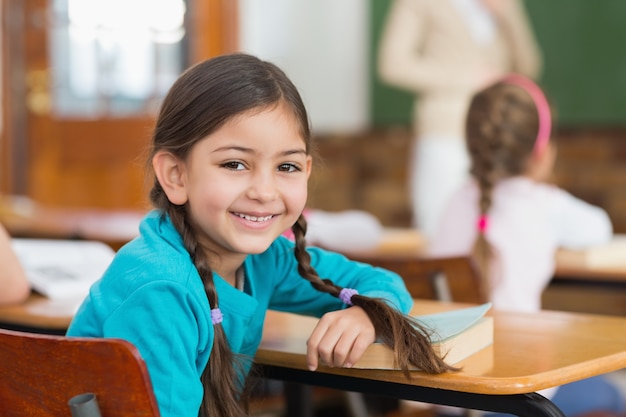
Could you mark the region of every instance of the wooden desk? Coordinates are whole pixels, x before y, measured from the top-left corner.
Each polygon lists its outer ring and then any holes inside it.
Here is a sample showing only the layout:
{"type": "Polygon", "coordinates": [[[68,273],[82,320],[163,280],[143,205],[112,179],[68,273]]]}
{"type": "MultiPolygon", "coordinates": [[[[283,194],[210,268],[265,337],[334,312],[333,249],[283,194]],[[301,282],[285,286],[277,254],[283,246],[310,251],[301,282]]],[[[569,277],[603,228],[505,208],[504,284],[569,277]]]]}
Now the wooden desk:
{"type": "MultiPolygon", "coordinates": [[[[409,382],[400,371],[364,370],[322,367],[316,372],[308,371],[306,365],[306,340],[316,322],[314,318],[270,311],[267,316],[262,343],[255,360],[266,377],[286,381],[433,403],[516,414],[520,416],[563,416],[550,401],[534,392],[550,387],[621,369],[626,366],[626,318],[548,311],[534,314],[491,312],[495,319],[494,344],[461,362],[462,372],[430,375],[414,371],[409,382]]],[[[26,303],[18,306],[0,308],[0,322],[16,327],[24,326],[64,333],[81,300],[52,300],[33,294],[26,303]]],[[[416,300],[414,314],[424,314],[466,306],[466,304],[416,300]]]]}
{"type": "MultiPolygon", "coordinates": [[[[626,243],[626,238],[622,235],[615,235],[616,242],[621,239],[620,245],[611,248],[612,253],[617,255],[615,261],[607,265],[598,264],[587,266],[578,261],[571,262],[572,256],[562,256],[559,252],[556,257],[556,267],[553,279],[543,295],[543,308],[554,310],[580,312],[626,316],[626,243]],[[621,247],[625,251],[623,259],[618,259],[621,247]]],[[[346,253],[346,255],[375,264],[385,264],[389,261],[401,259],[405,261],[424,256],[427,242],[418,230],[408,228],[386,229],[380,245],[377,249],[368,252],[346,253]]]]}
{"type": "Polygon", "coordinates": [[[617,265],[602,267],[598,266],[590,267],[558,265],[555,274],[550,284],[543,293],[543,305],[548,308],[566,311],[578,311],[590,313],[626,316],[626,264],[622,266],[617,265]]]}
{"type": "MultiPolygon", "coordinates": [[[[410,228],[386,228],[379,246],[376,250],[358,253],[359,257],[371,256],[375,258],[379,258],[383,257],[387,258],[416,256],[417,257],[425,255],[427,244],[426,238],[417,230],[410,228]]],[[[598,279],[609,282],[615,282],[626,283],[626,251],[622,260],[616,261],[609,266],[584,266],[566,261],[566,257],[557,256],[555,278],[558,279],[572,279],[579,280],[598,279]]]]}
{"type": "Polygon", "coordinates": [[[116,250],[139,234],[138,226],[146,211],[134,210],[110,210],[48,207],[39,205],[25,198],[5,198],[0,198],[0,222],[12,237],[64,239],[73,239],[96,240],[106,243],[116,250]]]}
{"type": "Polygon", "coordinates": [[[61,334],[65,333],[72,319],[82,300],[83,299],[50,299],[34,293],[23,303],[18,305],[4,306],[0,306],[0,327],[15,330],[30,331],[38,333],[61,334]]]}
{"type": "Polygon", "coordinates": [[[626,253],[624,265],[617,264],[609,266],[593,266],[589,267],[581,266],[576,267],[557,263],[557,267],[555,273],[555,280],[564,279],[580,281],[587,281],[591,279],[607,282],[626,284],[626,253]]]}
{"type": "Polygon", "coordinates": [[[425,251],[427,242],[425,237],[417,230],[412,228],[385,228],[380,243],[376,249],[368,251],[359,251],[359,256],[392,257],[401,256],[401,257],[422,255],[425,251]]]}
{"type": "MultiPolygon", "coordinates": [[[[460,363],[463,368],[461,372],[436,375],[412,372],[412,380],[408,381],[400,371],[364,370],[322,367],[315,373],[306,369],[305,341],[316,319],[269,311],[263,341],[256,357],[264,376],[287,381],[440,404],[460,406],[466,408],[510,413],[522,416],[563,416],[551,402],[535,392],[544,389],[620,369],[626,366],[626,318],[555,312],[545,312],[533,314],[494,312],[495,324],[494,344],[460,363]]],[[[414,312],[423,314],[460,306],[458,304],[417,300],[414,312]]]]}
{"type": "Polygon", "coordinates": [[[626,236],[617,234],[610,243],[583,251],[567,250],[561,250],[557,253],[556,262],[556,269],[552,281],[543,294],[543,304],[549,308],[567,311],[579,311],[600,314],[626,316],[626,236]]]}

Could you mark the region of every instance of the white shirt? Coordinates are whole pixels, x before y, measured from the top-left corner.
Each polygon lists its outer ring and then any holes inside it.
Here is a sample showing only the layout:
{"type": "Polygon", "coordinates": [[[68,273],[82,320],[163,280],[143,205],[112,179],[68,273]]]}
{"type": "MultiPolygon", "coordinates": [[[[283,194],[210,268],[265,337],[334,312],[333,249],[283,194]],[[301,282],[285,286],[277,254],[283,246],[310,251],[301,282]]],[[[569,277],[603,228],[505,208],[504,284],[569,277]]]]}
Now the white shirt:
{"type": "MultiPolygon", "coordinates": [[[[603,209],[591,205],[554,186],[537,182],[525,177],[515,177],[500,182],[494,187],[486,237],[495,250],[496,261],[492,266],[493,289],[490,295],[495,309],[532,312],[540,310],[542,292],[553,276],[555,252],[560,247],[578,249],[608,242],[612,236],[612,227],[609,217],[603,209]]],[[[479,190],[474,182],[470,181],[453,196],[441,218],[440,225],[430,242],[428,252],[433,256],[466,255],[470,253],[477,235],[478,204],[479,190]]]]}

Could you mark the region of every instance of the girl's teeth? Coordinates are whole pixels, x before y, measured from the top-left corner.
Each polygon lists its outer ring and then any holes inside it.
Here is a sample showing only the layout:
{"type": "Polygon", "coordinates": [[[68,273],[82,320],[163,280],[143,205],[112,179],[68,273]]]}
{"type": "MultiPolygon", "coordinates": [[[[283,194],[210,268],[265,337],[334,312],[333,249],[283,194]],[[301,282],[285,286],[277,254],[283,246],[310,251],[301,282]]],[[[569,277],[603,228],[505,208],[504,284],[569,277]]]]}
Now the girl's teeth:
{"type": "Polygon", "coordinates": [[[263,217],[251,216],[243,214],[238,214],[240,218],[242,218],[249,221],[258,222],[262,222],[267,221],[272,218],[272,215],[265,216],[263,217]]]}

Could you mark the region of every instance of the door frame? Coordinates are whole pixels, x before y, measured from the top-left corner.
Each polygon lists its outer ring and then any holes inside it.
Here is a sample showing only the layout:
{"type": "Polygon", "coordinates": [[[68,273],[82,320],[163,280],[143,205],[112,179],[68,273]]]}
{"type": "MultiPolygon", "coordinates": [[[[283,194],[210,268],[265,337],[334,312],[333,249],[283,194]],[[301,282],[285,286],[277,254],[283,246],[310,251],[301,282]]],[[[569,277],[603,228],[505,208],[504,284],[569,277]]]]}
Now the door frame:
{"type": "MultiPolygon", "coordinates": [[[[0,195],[28,195],[28,180],[30,160],[26,106],[27,83],[25,65],[27,54],[37,54],[41,48],[48,48],[42,40],[42,31],[46,30],[46,15],[42,12],[52,0],[1,0],[0,5],[0,25],[2,32],[0,39],[1,91],[0,168],[0,195]],[[35,30],[24,31],[27,24],[35,30]]],[[[238,0],[187,0],[187,29],[189,34],[187,48],[188,66],[210,57],[236,51],[238,47],[238,0]]],[[[41,62],[41,70],[47,70],[47,58],[41,62]]],[[[46,128],[38,130],[37,134],[46,134],[46,128]]],[[[39,69],[39,61],[35,64],[39,69]]]]}

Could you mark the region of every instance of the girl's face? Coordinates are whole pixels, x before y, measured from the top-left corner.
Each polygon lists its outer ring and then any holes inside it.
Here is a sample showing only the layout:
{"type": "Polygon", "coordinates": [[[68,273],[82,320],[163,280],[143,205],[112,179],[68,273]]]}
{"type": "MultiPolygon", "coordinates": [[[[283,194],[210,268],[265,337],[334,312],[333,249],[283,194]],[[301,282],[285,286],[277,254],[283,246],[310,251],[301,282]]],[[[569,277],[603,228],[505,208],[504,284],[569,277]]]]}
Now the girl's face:
{"type": "Polygon", "coordinates": [[[208,251],[207,255],[227,256],[237,254],[252,254],[264,252],[274,240],[294,224],[305,207],[307,196],[307,184],[313,160],[306,152],[305,140],[301,137],[299,126],[291,110],[284,103],[273,108],[244,114],[233,119],[218,130],[196,144],[191,151],[187,161],[180,162],[180,196],[176,204],[188,203],[193,220],[205,235],[198,239],[208,251]]]}

